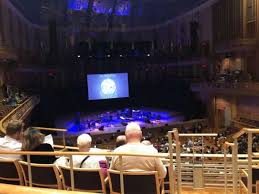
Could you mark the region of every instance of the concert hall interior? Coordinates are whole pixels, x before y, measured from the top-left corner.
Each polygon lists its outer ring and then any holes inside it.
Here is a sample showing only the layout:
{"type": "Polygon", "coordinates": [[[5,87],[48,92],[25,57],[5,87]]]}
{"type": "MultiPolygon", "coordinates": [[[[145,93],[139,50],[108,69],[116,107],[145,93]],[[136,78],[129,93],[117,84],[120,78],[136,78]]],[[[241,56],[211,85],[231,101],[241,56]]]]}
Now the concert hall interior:
{"type": "Polygon", "coordinates": [[[0,0],[0,194],[70,193],[139,194],[197,194],[259,194],[259,0],[0,0]]]}

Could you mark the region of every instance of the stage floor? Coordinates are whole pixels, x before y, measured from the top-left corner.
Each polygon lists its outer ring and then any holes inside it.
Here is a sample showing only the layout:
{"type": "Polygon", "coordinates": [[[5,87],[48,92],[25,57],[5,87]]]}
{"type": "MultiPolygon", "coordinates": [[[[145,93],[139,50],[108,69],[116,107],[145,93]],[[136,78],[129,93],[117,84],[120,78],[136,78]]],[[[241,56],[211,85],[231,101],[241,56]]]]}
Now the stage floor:
{"type": "Polygon", "coordinates": [[[88,133],[92,135],[99,134],[103,134],[120,132],[125,131],[126,123],[133,122],[137,122],[143,128],[154,128],[173,125],[175,122],[179,122],[184,120],[184,116],[176,112],[163,110],[159,109],[145,108],[141,108],[139,109],[130,109],[114,110],[106,111],[91,113],[77,113],[65,115],[60,117],[56,120],[55,124],[57,128],[66,128],[69,135],[76,135],[84,133],[88,133]]]}

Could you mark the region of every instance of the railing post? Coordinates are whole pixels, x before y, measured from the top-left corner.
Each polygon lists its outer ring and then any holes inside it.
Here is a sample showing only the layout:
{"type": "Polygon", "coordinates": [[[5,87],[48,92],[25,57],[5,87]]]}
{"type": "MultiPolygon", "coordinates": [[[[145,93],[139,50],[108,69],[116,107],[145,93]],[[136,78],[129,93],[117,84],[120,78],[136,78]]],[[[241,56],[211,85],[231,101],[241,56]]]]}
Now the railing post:
{"type": "Polygon", "coordinates": [[[225,188],[224,186],[225,190],[225,194],[227,194],[227,149],[226,151],[227,147],[228,146],[224,146],[224,176],[225,182],[224,180],[225,184],[225,188]]]}
{"type": "Polygon", "coordinates": [[[181,181],[182,183],[181,178],[181,163],[180,148],[180,143],[178,140],[176,147],[176,153],[177,167],[178,171],[177,169],[177,174],[178,190],[178,194],[181,194],[181,181]]]}
{"type": "Polygon", "coordinates": [[[169,172],[168,171],[169,175],[169,188],[170,194],[174,194],[175,189],[174,180],[174,171],[173,164],[174,166],[173,161],[173,147],[172,136],[172,132],[169,131],[168,133],[169,149],[169,170],[168,168],[169,172]]]}
{"type": "Polygon", "coordinates": [[[124,194],[125,193],[124,188],[124,179],[123,175],[122,162],[122,155],[119,156],[120,170],[120,182],[121,194],[124,194]]]}
{"type": "Polygon", "coordinates": [[[74,177],[73,164],[73,160],[72,155],[69,156],[70,160],[70,177],[71,181],[70,179],[71,183],[71,188],[73,192],[74,190],[75,184],[74,177]]]}
{"type": "Polygon", "coordinates": [[[28,173],[29,183],[29,187],[32,187],[32,177],[31,164],[30,156],[31,155],[27,154],[27,158],[28,168],[28,173]]]}
{"type": "MultiPolygon", "coordinates": [[[[227,148],[232,147],[232,175],[233,187],[233,191],[235,194],[235,190],[234,188],[235,184],[234,175],[236,172],[235,168],[237,160],[235,157],[237,154],[235,147],[235,144],[227,142],[225,142],[224,145],[224,170],[225,188],[224,186],[225,190],[225,194],[227,194],[228,179],[227,162],[227,148]]],[[[237,190],[236,191],[237,193],[237,190]]]]}
{"type": "Polygon", "coordinates": [[[248,194],[252,194],[252,153],[253,155],[252,149],[252,145],[253,141],[252,136],[252,132],[248,132],[248,147],[247,151],[248,155],[248,194]]]}
{"type": "Polygon", "coordinates": [[[65,132],[62,132],[63,145],[65,149],[66,146],[66,143],[65,132]]]}
{"type": "Polygon", "coordinates": [[[181,152],[180,148],[180,144],[178,130],[176,129],[174,129],[174,134],[176,141],[176,153],[177,169],[177,188],[178,194],[181,194],[182,189],[181,188],[181,159],[180,152],[181,152]]]}
{"type": "Polygon", "coordinates": [[[236,194],[238,193],[238,142],[236,137],[234,140],[234,146],[232,152],[232,157],[233,155],[232,159],[233,167],[232,166],[233,186],[233,193],[236,194]]]}

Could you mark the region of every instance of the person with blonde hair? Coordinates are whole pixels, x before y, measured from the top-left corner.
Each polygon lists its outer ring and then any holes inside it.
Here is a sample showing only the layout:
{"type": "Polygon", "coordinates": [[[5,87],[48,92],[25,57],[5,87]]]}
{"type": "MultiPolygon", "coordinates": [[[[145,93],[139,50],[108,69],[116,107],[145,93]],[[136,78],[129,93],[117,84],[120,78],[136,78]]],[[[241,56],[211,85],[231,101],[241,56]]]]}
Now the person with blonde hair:
{"type": "MultiPolygon", "coordinates": [[[[27,128],[23,134],[22,143],[22,150],[25,151],[33,151],[42,152],[46,151],[50,152],[54,152],[54,151],[53,147],[49,144],[48,143],[44,143],[45,135],[41,133],[39,131],[32,128],[27,128]]],[[[54,156],[44,156],[36,155],[32,155],[31,154],[30,159],[32,163],[48,164],[52,164],[56,159],[56,157],[54,156]]],[[[26,159],[27,161],[27,156],[23,156],[25,161],[26,159]]]]}
{"type": "MultiPolygon", "coordinates": [[[[120,157],[116,156],[112,158],[111,167],[109,168],[116,170],[134,170],[153,171],[157,171],[159,176],[161,179],[165,177],[167,172],[165,167],[162,162],[159,158],[152,157],[130,156],[126,156],[122,157],[122,167],[120,164],[119,158],[120,157]]],[[[159,152],[152,146],[147,146],[141,143],[142,136],[142,132],[140,126],[136,123],[132,122],[127,125],[126,128],[125,132],[127,143],[115,149],[114,152],[123,153],[128,153],[149,154],[156,154],[159,152]]]]}

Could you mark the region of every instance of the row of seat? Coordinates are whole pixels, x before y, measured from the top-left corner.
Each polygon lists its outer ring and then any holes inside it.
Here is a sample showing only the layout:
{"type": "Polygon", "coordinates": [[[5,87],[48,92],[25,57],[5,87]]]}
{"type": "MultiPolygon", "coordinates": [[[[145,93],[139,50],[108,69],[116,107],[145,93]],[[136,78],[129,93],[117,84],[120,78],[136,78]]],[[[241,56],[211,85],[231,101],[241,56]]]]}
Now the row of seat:
{"type": "MultiPolygon", "coordinates": [[[[255,188],[259,186],[259,166],[254,165],[256,166],[252,166],[252,193],[254,193],[258,194],[259,192],[259,188],[255,188]]],[[[248,173],[244,170],[242,170],[240,176],[240,186],[241,192],[240,192],[241,194],[243,189],[247,194],[248,190],[248,173]]]]}
{"type": "MultiPolygon", "coordinates": [[[[103,171],[100,169],[90,169],[74,168],[71,171],[70,167],[58,167],[53,164],[30,164],[26,162],[22,161],[2,159],[0,162],[0,183],[12,184],[48,188],[52,188],[68,190],[72,190],[72,184],[74,184],[74,190],[84,191],[91,192],[95,192],[106,193],[107,186],[109,183],[110,193],[121,193],[120,176],[120,171],[108,170],[108,177],[105,177],[103,171]],[[30,178],[28,168],[31,168],[31,184],[30,182],[30,178]],[[73,176],[70,174],[73,173],[73,176]]],[[[137,171],[132,171],[128,172],[123,172],[124,190],[128,193],[144,193],[157,194],[164,193],[164,188],[163,181],[159,181],[158,175],[156,171],[149,172],[137,171]]]]}
{"type": "Polygon", "coordinates": [[[12,106],[5,105],[0,102],[0,121],[2,119],[9,113],[15,108],[12,106]]]}

